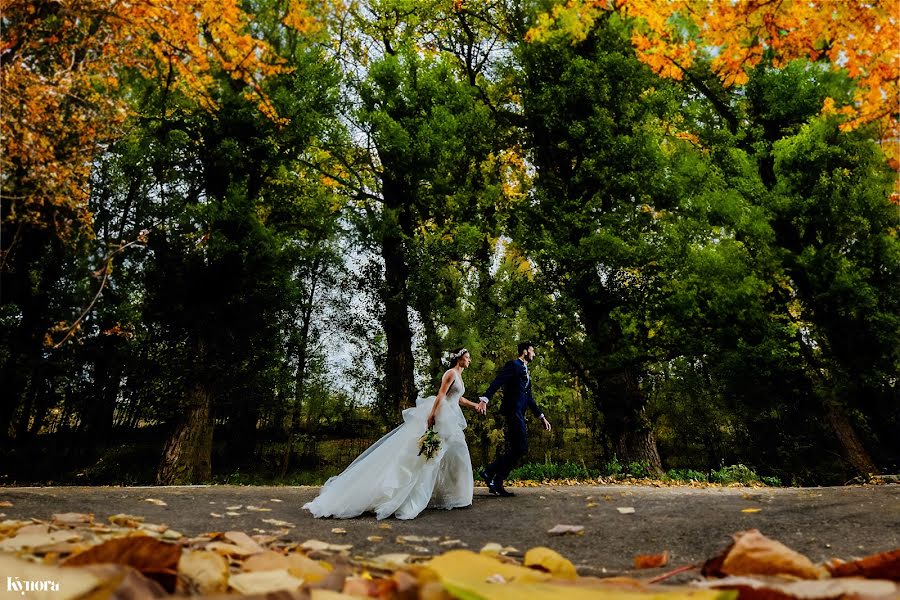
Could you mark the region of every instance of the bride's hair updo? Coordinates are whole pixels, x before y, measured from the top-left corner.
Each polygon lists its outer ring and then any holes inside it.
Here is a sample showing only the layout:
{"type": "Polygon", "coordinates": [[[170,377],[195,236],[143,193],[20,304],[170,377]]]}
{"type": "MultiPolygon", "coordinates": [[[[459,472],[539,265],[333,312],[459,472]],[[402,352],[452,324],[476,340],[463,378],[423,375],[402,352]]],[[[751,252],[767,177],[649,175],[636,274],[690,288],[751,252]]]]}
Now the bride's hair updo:
{"type": "Polygon", "coordinates": [[[449,356],[450,368],[455,367],[458,362],[468,351],[465,347],[460,347],[450,352],[449,356]]]}

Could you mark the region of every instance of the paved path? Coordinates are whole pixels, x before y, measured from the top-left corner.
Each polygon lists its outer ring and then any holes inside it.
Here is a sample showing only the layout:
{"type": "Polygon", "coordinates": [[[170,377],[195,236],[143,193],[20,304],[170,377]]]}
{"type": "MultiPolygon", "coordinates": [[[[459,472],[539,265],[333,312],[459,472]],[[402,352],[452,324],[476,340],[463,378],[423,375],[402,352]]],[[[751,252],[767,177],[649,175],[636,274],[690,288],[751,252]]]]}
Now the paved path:
{"type": "Polygon", "coordinates": [[[515,488],[516,498],[501,498],[488,495],[485,488],[476,488],[473,507],[449,511],[428,510],[410,522],[392,518],[379,522],[372,515],[350,520],[314,519],[300,507],[316,495],[317,487],[237,487],[233,486],[0,488],[0,500],[14,504],[0,509],[9,518],[49,518],[56,512],[93,512],[98,521],[118,513],[143,515],[148,522],[163,523],[188,535],[211,531],[276,529],[262,519],[280,519],[296,525],[285,538],[300,541],[312,538],[334,543],[353,544],[353,554],[374,555],[392,552],[438,553],[445,549],[436,542],[398,544],[397,536],[438,536],[460,540],[475,551],[491,541],[523,551],[536,545],[550,546],[571,559],[583,574],[607,575],[628,573],[634,555],[671,551],[670,568],[700,561],[715,555],[729,543],[731,533],[753,527],[820,562],[833,557],[849,559],[900,547],[900,485],[821,488],[713,488],[709,489],[606,486],[515,488]],[[584,535],[550,536],[547,531],[557,524],[584,525],[584,535]],[[238,516],[213,517],[241,504],[238,516]],[[271,508],[271,512],[248,512],[246,505],[271,508]],[[634,514],[620,514],[618,507],[633,507],[634,514]],[[162,499],[166,507],[146,502],[147,498],[162,499]],[[380,542],[367,541],[368,536],[383,536],[380,542]],[[346,530],[346,534],[331,533],[336,526],[346,530]]]}

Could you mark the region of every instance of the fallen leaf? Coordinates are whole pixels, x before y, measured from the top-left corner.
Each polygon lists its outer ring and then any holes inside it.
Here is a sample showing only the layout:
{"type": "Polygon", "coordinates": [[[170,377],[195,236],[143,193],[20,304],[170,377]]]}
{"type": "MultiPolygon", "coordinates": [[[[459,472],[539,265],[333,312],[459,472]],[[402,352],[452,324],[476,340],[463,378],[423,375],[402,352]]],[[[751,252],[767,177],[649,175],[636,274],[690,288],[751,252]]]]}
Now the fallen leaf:
{"type": "Polygon", "coordinates": [[[740,511],[743,513],[757,513],[761,511],[763,509],[759,508],[745,508],[740,511]]]}
{"type": "Polygon", "coordinates": [[[225,539],[226,539],[241,547],[246,549],[252,553],[258,553],[266,551],[257,542],[245,533],[240,531],[229,531],[224,534],[225,539]]]}
{"type": "Polygon", "coordinates": [[[900,586],[891,581],[865,579],[852,577],[818,580],[787,580],[783,578],[769,577],[732,576],[723,579],[702,581],[695,584],[699,588],[739,590],[741,599],[768,598],[814,600],[830,600],[838,598],[864,598],[868,600],[895,600],[900,594],[900,586]]]}
{"type": "Polygon", "coordinates": [[[229,580],[229,586],[243,594],[263,594],[285,590],[295,590],[303,584],[303,580],[290,574],[287,569],[278,569],[280,570],[262,571],[236,574],[231,576],[229,580]]]}
{"type": "Polygon", "coordinates": [[[527,551],[524,557],[523,565],[527,567],[538,568],[550,573],[555,577],[566,579],[573,579],[577,578],[577,571],[572,563],[554,550],[544,547],[536,547],[527,551]]]}
{"type": "Polygon", "coordinates": [[[274,498],[271,498],[270,501],[279,503],[284,502],[280,499],[274,498]]]}
{"type": "Polygon", "coordinates": [[[6,553],[0,553],[0,572],[7,576],[3,589],[11,597],[23,597],[29,600],[72,600],[83,596],[100,586],[102,580],[98,577],[81,569],[61,569],[43,565],[24,560],[6,553]],[[44,591],[33,591],[25,592],[23,582],[23,589],[20,594],[16,594],[16,579],[20,582],[31,581],[48,581],[57,584],[44,591]]]}
{"type": "Polygon", "coordinates": [[[14,506],[12,502],[8,501],[0,501],[0,507],[10,507],[14,506]]]}
{"type": "Polygon", "coordinates": [[[351,544],[341,545],[332,544],[318,540],[312,539],[306,541],[299,546],[303,549],[313,551],[331,551],[342,552],[350,550],[353,546],[351,544]]]}
{"type": "Polygon", "coordinates": [[[827,572],[823,567],[814,565],[808,558],[779,542],[766,537],[755,528],[733,534],[734,542],[722,554],[707,561],[702,570],[704,576],[742,575],[791,575],[805,579],[817,579],[826,576],[827,572]]]}
{"type": "Polygon", "coordinates": [[[241,516],[244,514],[239,512],[233,511],[227,511],[225,514],[228,516],[241,516]]]}
{"type": "Polygon", "coordinates": [[[262,519],[262,522],[273,525],[279,527],[288,527],[292,528],[297,526],[294,524],[286,521],[275,519],[262,519]]]}
{"type": "Polygon", "coordinates": [[[138,528],[145,518],[140,516],[124,514],[117,514],[109,517],[108,519],[111,524],[122,527],[138,528]]]}
{"type": "Polygon", "coordinates": [[[634,514],[636,510],[632,507],[617,507],[617,511],[621,514],[634,514]]]}
{"type": "Polygon", "coordinates": [[[825,564],[832,577],[861,577],[873,579],[883,579],[900,580],[900,548],[866,557],[855,561],[832,564],[825,564]]]}
{"type": "Polygon", "coordinates": [[[287,555],[269,550],[263,553],[252,556],[245,560],[242,566],[244,572],[269,571],[286,569],[292,575],[310,583],[317,583],[326,577],[331,572],[322,563],[299,553],[294,553],[287,555]]]}
{"type": "Polygon", "coordinates": [[[68,542],[81,539],[81,535],[73,531],[59,531],[27,532],[27,531],[0,542],[0,550],[9,551],[17,551],[29,549],[33,552],[40,552],[44,548],[49,547],[62,542],[68,542]]]}
{"type": "Polygon", "coordinates": [[[338,527],[330,529],[332,530],[330,531],[335,534],[345,534],[347,533],[346,529],[342,528],[336,528],[338,527]]]}
{"type": "Polygon", "coordinates": [[[224,515],[217,513],[213,512],[209,514],[212,515],[210,516],[217,518],[224,518],[224,515]]]}
{"type": "Polygon", "coordinates": [[[167,506],[166,502],[160,499],[150,498],[148,498],[143,501],[159,506],[167,506]]]}
{"type": "Polygon", "coordinates": [[[94,514],[90,513],[57,513],[52,515],[53,522],[57,524],[70,525],[75,525],[87,523],[92,523],[94,520],[94,514]]]}
{"type": "Polygon", "coordinates": [[[111,539],[80,553],[69,557],[60,563],[64,566],[76,566],[105,563],[127,565],[136,569],[146,576],[158,582],[171,594],[175,588],[177,568],[182,551],[179,545],[162,542],[150,536],[141,535],[129,537],[111,539]]]}
{"type": "Polygon", "coordinates": [[[270,512],[273,510],[270,508],[264,507],[260,507],[248,505],[247,507],[246,505],[246,510],[256,512],[270,512]]]}
{"type": "Polygon", "coordinates": [[[209,594],[227,591],[228,584],[229,568],[227,560],[218,553],[206,550],[186,551],[182,556],[178,564],[179,575],[187,577],[202,594],[209,594]]]}
{"type": "Polygon", "coordinates": [[[435,536],[431,537],[427,536],[411,535],[405,536],[398,536],[395,541],[399,544],[414,543],[428,543],[438,541],[440,538],[440,536],[435,536]]]}
{"type": "Polygon", "coordinates": [[[378,525],[378,527],[379,529],[388,530],[392,529],[392,525],[388,523],[382,523],[378,525]]]}
{"type": "Polygon", "coordinates": [[[584,526],[576,525],[569,525],[559,524],[548,530],[548,533],[552,535],[561,535],[570,534],[583,535],[584,531],[584,526]]]}
{"type": "Polygon", "coordinates": [[[667,565],[669,558],[669,551],[665,551],[659,554],[641,555],[635,555],[633,561],[635,569],[640,569],[657,568],[667,565]]]}
{"type": "Polygon", "coordinates": [[[382,565],[388,568],[399,568],[405,566],[411,555],[407,553],[388,553],[377,556],[373,560],[374,563],[382,565]]]}
{"type": "Polygon", "coordinates": [[[383,541],[383,536],[373,535],[367,537],[367,540],[371,542],[379,542],[383,541]]]}
{"type": "Polygon", "coordinates": [[[236,511],[241,509],[242,507],[243,509],[243,505],[236,505],[232,506],[228,506],[227,505],[226,510],[232,511],[236,511]]]}

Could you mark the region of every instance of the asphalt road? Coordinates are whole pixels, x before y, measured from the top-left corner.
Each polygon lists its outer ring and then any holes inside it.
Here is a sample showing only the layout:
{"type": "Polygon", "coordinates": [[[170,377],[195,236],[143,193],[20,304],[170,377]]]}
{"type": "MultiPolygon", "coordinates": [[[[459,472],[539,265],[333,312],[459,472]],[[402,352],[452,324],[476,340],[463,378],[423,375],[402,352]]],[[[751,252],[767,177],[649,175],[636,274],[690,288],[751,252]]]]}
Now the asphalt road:
{"type": "Polygon", "coordinates": [[[449,511],[429,509],[410,522],[391,518],[379,522],[372,515],[349,520],[313,519],[301,506],[317,494],[317,487],[237,487],[233,486],[0,488],[0,519],[50,518],[54,512],[91,512],[100,522],[117,513],[141,515],[150,523],[164,523],[188,536],[213,531],[273,532],[279,527],[262,520],[275,519],[293,524],[283,539],[300,541],[315,539],[338,544],[353,544],[352,554],[368,556],[390,553],[432,554],[463,545],[477,551],[490,541],[522,551],[535,546],[549,546],[572,560],[582,574],[607,575],[631,573],[633,555],[670,551],[669,569],[711,558],[730,543],[730,533],[754,527],[818,562],[837,557],[847,560],[900,547],[900,484],[822,488],[718,488],[594,486],[515,488],[515,498],[490,497],[484,488],[476,488],[473,507],[449,511]],[[558,524],[585,526],[582,535],[550,535],[547,531],[558,524]],[[434,541],[398,542],[398,536],[438,537],[434,541]],[[164,501],[164,506],[145,501],[149,498],[164,501]],[[247,510],[248,505],[272,511],[247,510]],[[440,541],[460,540],[442,547],[440,541]],[[381,536],[381,541],[369,541],[369,536],[381,536]],[[340,527],[347,533],[331,532],[340,527]]]}

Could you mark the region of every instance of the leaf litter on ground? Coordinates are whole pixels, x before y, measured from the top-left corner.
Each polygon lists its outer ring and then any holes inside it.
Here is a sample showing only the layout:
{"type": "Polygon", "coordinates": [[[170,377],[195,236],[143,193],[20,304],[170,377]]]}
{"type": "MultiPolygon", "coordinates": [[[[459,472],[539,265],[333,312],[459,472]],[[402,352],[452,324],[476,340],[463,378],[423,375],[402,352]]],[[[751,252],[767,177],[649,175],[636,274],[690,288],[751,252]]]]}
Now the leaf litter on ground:
{"type": "MultiPolygon", "coordinates": [[[[732,544],[702,565],[683,565],[666,574],[645,578],[580,576],[574,564],[556,551],[545,547],[530,548],[522,555],[517,549],[489,543],[479,552],[454,548],[439,554],[388,553],[373,557],[351,556],[352,545],[310,540],[296,542],[282,539],[291,529],[253,535],[240,531],[211,532],[189,537],[134,515],[113,515],[108,524],[96,521],[91,513],[59,513],[50,520],[7,520],[0,522],[0,573],[31,581],[55,582],[60,589],[32,596],[57,600],[144,600],[169,597],[183,597],[255,600],[334,600],[338,598],[508,600],[546,598],[626,600],[822,600],[866,598],[872,600],[900,599],[900,548],[846,563],[837,559],[820,566],[799,553],[753,529],[736,533],[732,544]],[[697,572],[697,582],[677,585],[660,583],[670,576],[688,571],[697,572]]],[[[659,554],[635,556],[635,568],[660,568],[669,562],[668,551],[659,554]]],[[[438,542],[439,537],[401,536],[405,543],[438,542]]],[[[570,532],[582,526],[556,526],[570,532]]],[[[428,551],[423,547],[409,546],[412,551],[428,551]]],[[[462,542],[446,538],[447,546],[462,542]]]]}

